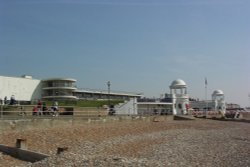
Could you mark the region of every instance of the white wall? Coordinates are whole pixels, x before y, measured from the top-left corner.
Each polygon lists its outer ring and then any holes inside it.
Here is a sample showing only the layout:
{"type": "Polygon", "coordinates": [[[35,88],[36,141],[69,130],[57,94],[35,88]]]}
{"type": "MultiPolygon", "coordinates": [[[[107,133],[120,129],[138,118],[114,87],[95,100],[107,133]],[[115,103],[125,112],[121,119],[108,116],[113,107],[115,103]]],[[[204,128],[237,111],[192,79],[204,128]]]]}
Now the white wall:
{"type": "Polygon", "coordinates": [[[128,115],[135,115],[139,114],[137,112],[137,98],[130,98],[130,100],[125,102],[125,103],[120,104],[115,106],[115,109],[116,113],[114,114],[116,114],[120,115],[118,114],[125,115],[123,114],[128,115]]]}
{"type": "Polygon", "coordinates": [[[27,78],[15,77],[10,77],[0,76],[0,97],[3,101],[4,99],[4,97],[7,96],[8,101],[12,95],[14,95],[16,100],[21,101],[27,101],[36,100],[41,98],[41,90],[42,92],[41,85],[41,81],[39,80],[27,78]]]}

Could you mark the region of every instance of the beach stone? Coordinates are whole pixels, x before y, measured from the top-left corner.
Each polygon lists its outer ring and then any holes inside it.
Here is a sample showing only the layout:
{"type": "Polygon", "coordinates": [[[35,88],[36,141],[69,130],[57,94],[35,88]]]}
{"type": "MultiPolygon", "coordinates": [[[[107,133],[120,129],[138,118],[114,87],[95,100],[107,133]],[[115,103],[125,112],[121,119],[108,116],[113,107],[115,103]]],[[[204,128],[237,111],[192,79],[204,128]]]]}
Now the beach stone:
{"type": "Polygon", "coordinates": [[[204,119],[192,121],[177,121],[145,122],[141,121],[108,123],[98,124],[91,124],[66,128],[40,129],[27,130],[20,132],[6,132],[0,135],[0,143],[7,145],[13,145],[16,138],[25,138],[29,149],[50,155],[50,157],[35,163],[30,163],[17,160],[7,155],[0,153],[0,166],[11,167],[11,166],[24,167],[59,167],[63,166],[70,167],[124,167],[150,167],[154,166],[159,167],[167,166],[176,167],[197,166],[201,167],[242,166],[249,166],[250,160],[250,124],[246,123],[225,121],[205,120],[204,119]],[[63,146],[69,149],[57,155],[57,148],[63,146]]]}

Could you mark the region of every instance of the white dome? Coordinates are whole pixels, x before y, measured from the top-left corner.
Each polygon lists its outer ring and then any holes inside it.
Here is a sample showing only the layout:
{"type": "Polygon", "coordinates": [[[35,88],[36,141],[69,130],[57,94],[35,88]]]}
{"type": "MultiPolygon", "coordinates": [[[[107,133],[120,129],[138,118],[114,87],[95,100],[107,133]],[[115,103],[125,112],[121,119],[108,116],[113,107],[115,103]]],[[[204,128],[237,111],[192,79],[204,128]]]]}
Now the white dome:
{"type": "Polygon", "coordinates": [[[174,80],[171,84],[170,87],[171,89],[182,88],[186,88],[187,87],[186,83],[182,80],[180,79],[176,79],[178,80],[174,80]]]}
{"type": "Polygon", "coordinates": [[[223,91],[221,90],[215,90],[213,93],[213,95],[224,95],[223,91]]]}

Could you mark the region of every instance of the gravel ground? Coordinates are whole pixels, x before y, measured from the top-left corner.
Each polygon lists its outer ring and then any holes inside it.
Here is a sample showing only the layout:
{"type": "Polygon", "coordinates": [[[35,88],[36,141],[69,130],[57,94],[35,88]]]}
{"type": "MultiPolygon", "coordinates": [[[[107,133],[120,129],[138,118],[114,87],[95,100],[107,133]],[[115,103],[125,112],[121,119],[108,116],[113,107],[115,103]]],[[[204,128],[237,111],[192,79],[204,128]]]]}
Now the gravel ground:
{"type": "Polygon", "coordinates": [[[94,166],[103,167],[112,167],[121,166],[128,167],[139,166],[143,167],[162,166],[202,166],[206,167],[237,166],[245,167],[250,166],[250,124],[237,122],[208,120],[198,120],[191,121],[175,121],[153,122],[145,122],[141,121],[94,124],[85,124],[81,126],[73,127],[66,129],[59,128],[39,130],[33,130],[0,134],[0,143],[6,145],[13,146],[16,138],[23,138],[27,139],[28,149],[39,152],[49,154],[50,157],[39,162],[33,163],[29,163],[15,159],[9,156],[0,153],[0,166],[8,167],[12,166],[27,167],[90,167],[94,166]],[[59,155],[56,155],[57,147],[68,147],[68,150],[59,155]]]}

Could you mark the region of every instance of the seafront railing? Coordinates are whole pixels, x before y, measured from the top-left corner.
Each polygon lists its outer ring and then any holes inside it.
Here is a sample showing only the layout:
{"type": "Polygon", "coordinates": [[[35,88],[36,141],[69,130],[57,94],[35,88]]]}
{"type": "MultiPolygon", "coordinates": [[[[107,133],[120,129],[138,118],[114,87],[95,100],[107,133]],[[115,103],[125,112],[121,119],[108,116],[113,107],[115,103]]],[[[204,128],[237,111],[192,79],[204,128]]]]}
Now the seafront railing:
{"type": "MultiPolygon", "coordinates": [[[[47,118],[51,117],[51,118],[55,117],[59,118],[60,117],[87,117],[89,118],[94,117],[92,118],[99,117],[105,117],[109,115],[109,111],[107,108],[101,107],[84,107],[62,106],[58,106],[59,110],[57,111],[53,111],[53,109],[49,106],[46,107],[46,110],[40,111],[38,110],[34,111],[33,108],[38,106],[34,105],[15,105],[11,106],[7,105],[0,105],[0,119],[11,119],[34,118],[47,118]]],[[[119,111],[114,111],[116,112],[112,115],[135,115],[135,113],[137,113],[136,115],[142,116],[153,115],[172,115],[172,114],[171,110],[164,108],[159,108],[155,109],[149,108],[139,108],[138,107],[137,112],[132,112],[119,113],[119,111]]],[[[189,115],[192,115],[196,117],[206,117],[208,118],[219,117],[223,116],[219,113],[214,111],[208,111],[207,113],[203,111],[191,111],[190,109],[189,115]]],[[[237,114],[241,114],[241,117],[245,118],[250,119],[250,112],[236,111],[228,111],[224,114],[226,118],[237,118],[237,114]]]]}
{"type": "Polygon", "coordinates": [[[79,107],[75,108],[71,106],[60,106],[59,105],[58,110],[54,111],[52,107],[47,107],[43,110],[42,108],[40,109],[33,110],[36,105],[18,105],[14,106],[0,105],[0,119],[9,118],[15,118],[34,117],[38,118],[47,117],[53,117],[72,116],[81,117],[79,116],[86,117],[96,117],[107,116],[108,114],[108,110],[102,107],[79,107]]]}
{"type": "MultiPolygon", "coordinates": [[[[78,107],[73,109],[73,107],[65,106],[59,106],[59,110],[57,111],[50,110],[40,111],[32,111],[32,105],[27,105],[27,106],[15,108],[16,109],[2,109],[0,112],[0,119],[11,118],[15,119],[30,118],[39,118],[58,117],[56,118],[63,117],[90,117],[88,118],[95,117],[105,117],[109,115],[109,111],[107,108],[99,107],[78,107]]],[[[130,116],[136,115],[140,116],[159,115],[171,115],[173,114],[169,111],[165,109],[158,110],[156,111],[151,109],[145,108],[141,108],[137,110],[137,114],[131,111],[124,113],[115,110],[115,113],[111,115],[127,115],[125,116],[132,115],[130,116]]]]}

